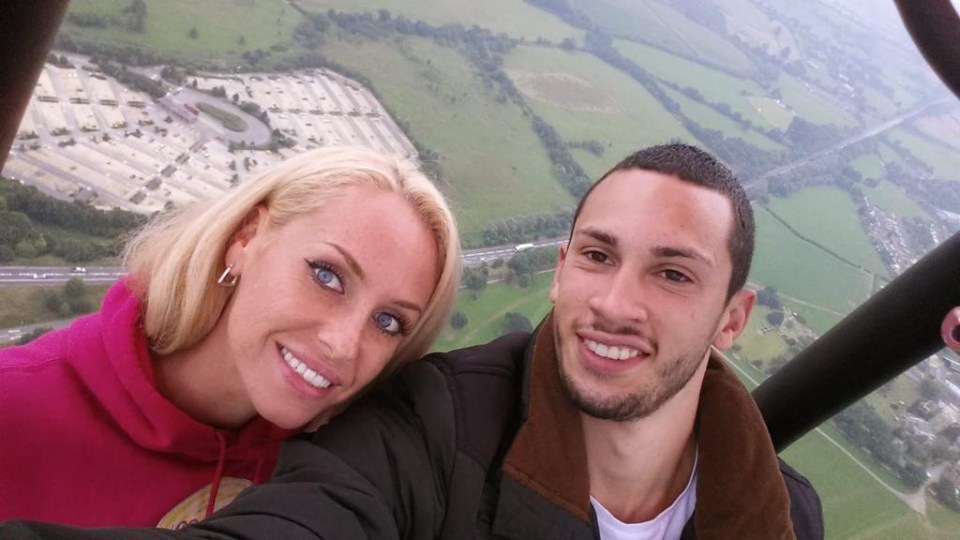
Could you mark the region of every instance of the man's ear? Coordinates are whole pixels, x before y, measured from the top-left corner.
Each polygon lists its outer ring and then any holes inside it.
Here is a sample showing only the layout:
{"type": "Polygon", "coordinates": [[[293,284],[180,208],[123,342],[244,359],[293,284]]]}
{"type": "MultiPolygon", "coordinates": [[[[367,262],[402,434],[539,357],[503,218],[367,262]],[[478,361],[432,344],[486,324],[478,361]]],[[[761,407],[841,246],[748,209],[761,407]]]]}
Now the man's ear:
{"type": "Polygon", "coordinates": [[[248,254],[250,245],[252,241],[258,234],[262,234],[262,230],[265,226],[267,222],[267,209],[262,205],[258,205],[250,210],[233,236],[225,255],[225,264],[233,267],[232,274],[239,275],[242,270],[244,262],[248,254]]]}
{"type": "Polygon", "coordinates": [[[729,349],[733,344],[735,339],[742,333],[746,326],[756,298],[756,292],[750,289],[744,288],[734,294],[729,301],[722,316],[712,343],[714,347],[722,351],[729,349]]]}
{"type": "Polygon", "coordinates": [[[556,304],[559,286],[559,280],[563,265],[567,254],[568,244],[564,244],[559,247],[558,254],[558,260],[549,296],[552,303],[556,304]]]}

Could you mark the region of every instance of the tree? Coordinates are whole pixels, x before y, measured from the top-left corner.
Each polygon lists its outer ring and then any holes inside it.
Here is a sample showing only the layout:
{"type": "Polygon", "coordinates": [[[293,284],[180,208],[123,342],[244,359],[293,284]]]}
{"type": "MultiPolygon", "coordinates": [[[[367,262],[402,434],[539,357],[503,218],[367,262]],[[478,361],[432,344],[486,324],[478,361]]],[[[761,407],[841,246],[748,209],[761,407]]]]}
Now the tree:
{"type": "Polygon", "coordinates": [[[463,328],[468,324],[468,320],[465,314],[460,311],[456,311],[451,318],[450,323],[452,328],[459,330],[463,328]]]}
{"type": "Polygon", "coordinates": [[[773,326],[779,326],[783,323],[784,319],[784,315],[782,311],[771,311],[766,315],[766,320],[773,326]]]}
{"type": "Polygon", "coordinates": [[[518,287],[522,288],[526,288],[530,286],[532,282],[531,274],[526,273],[518,275],[517,279],[517,283],[518,287]]]}
{"type": "Polygon", "coordinates": [[[87,288],[83,279],[79,277],[71,277],[66,283],[64,287],[64,294],[69,298],[80,298],[85,296],[87,292],[87,288]]]}
{"type": "Polygon", "coordinates": [[[487,267],[481,267],[479,268],[464,268],[463,275],[463,281],[464,285],[467,289],[475,292],[483,290],[487,286],[488,272],[487,267]]]}
{"type": "Polygon", "coordinates": [[[502,327],[502,334],[520,331],[529,332],[533,330],[533,326],[527,317],[519,313],[513,312],[509,312],[505,314],[502,327]]]}

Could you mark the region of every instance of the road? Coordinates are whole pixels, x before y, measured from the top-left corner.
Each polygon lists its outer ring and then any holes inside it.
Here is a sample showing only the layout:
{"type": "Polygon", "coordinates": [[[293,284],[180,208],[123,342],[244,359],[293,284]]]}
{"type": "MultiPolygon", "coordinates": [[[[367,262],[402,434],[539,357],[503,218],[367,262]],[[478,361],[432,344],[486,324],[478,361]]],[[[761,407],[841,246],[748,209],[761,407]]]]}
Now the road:
{"type": "MultiPolygon", "coordinates": [[[[111,283],[122,277],[126,273],[122,267],[86,267],[82,266],[66,267],[43,267],[9,266],[0,268],[0,286],[21,284],[48,285],[63,284],[71,278],[78,277],[89,283],[111,283]]],[[[463,265],[468,266],[474,266],[499,258],[507,259],[516,253],[515,246],[511,244],[463,251],[463,265]]],[[[533,242],[534,246],[540,247],[558,246],[567,241],[565,237],[533,242]]]]}
{"type": "Polygon", "coordinates": [[[804,157],[795,161],[770,170],[757,177],[747,180],[745,184],[750,185],[790,171],[819,159],[824,156],[871,137],[898,125],[909,119],[919,116],[930,108],[952,102],[956,98],[950,97],[929,103],[898,115],[888,120],[870,128],[856,135],[846,139],[829,148],[804,157]]]}
{"type": "Polygon", "coordinates": [[[81,277],[85,282],[94,283],[110,283],[118,280],[125,273],[121,268],[113,267],[14,267],[0,267],[0,285],[30,284],[35,285],[51,285],[62,284],[73,277],[81,277]]]}

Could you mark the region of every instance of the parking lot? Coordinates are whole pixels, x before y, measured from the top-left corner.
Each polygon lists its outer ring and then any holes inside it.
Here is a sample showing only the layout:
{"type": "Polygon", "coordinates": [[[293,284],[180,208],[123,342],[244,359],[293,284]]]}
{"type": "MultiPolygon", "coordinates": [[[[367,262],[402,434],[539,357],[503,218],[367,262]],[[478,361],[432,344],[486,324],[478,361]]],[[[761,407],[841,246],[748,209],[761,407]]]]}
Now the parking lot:
{"type": "Polygon", "coordinates": [[[188,77],[188,84],[158,101],[118,83],[79,55],[67,55],[74,67],[45,65],[2,173],[64,199],[81,199],[103,207],[117,207],[148,214],[172,205],[178,206],[220,195],[233,186],[254,177],[286,157],[316,147],[336,145],[361,145],[385,152],[416,157],[415,148],[366,87],[335,73],[320,69],[278,74],[215,75],[188,77]],[[197,102],[208,103],[243,118],[248,128],[242,132],[230,131],[205,113],[195,114],[197,102]],[[275,128],[296,145],[269,153],[270,133],[275,128]],[[257,103],[267,114],[269,126],[242,111],[238,105],[244,102],[257,103]],[[227,98],[212,97],[210,90],[223,86],[227,98]],[[263,149],[241,149],[239,144],[263,149]]]}

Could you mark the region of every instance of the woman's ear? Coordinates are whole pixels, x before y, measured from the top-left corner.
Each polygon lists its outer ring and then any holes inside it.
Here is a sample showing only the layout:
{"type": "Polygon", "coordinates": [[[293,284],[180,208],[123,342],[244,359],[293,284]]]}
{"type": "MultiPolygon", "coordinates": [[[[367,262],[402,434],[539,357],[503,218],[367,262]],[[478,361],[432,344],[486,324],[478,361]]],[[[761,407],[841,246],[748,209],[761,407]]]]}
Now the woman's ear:
{"type": "Polygon", "coordinates": [[[258,205],[250,210],[233,236],[225,255],[225,266],[231,266],[233,275],[240,275],[245,259],[251,250],[252,242],[257,236],[262,234],[267,221],[267,209],[262,205],[258,205]]]}

